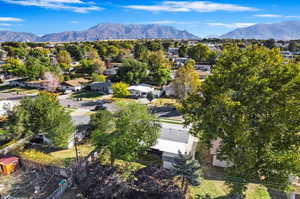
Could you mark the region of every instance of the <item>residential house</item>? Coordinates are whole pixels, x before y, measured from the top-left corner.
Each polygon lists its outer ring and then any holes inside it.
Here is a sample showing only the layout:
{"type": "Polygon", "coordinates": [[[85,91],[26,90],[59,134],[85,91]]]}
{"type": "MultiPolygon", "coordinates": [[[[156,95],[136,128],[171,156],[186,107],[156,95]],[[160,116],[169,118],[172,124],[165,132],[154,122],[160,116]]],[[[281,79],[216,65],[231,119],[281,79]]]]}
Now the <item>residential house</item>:
{"type": "Polygon", "coordinates": [[[111,67],[113,68],[109,68],[105,70],[103,74],[107,76],[112,76],[117,74],[118,68],[119,67],[111,67]]]}
{"type": "Polygon", "coordinates": [[[200,65],[195,65],[195,68],[198,70],[205,71],[209,71],[210,73],[212,66],[213,65],[198,64],[200,65]]]}
{"type": "Polygon", "coordinates": [[[141,84],[137,85],[134,85],[129,87],[128,89],[133,97],[143,98],[147,97],[147,94],[150,93],[154,93],[155,90],[154,89],[151,85],[145,84],[141,84]]]}
{"type": "Polygon", "coordinates": [[[110,68],[118,68],[123,66],[123,63],[115,62],[111,62],[107,64],[107,67],[110,68]]]}
{"type": "Polygon", "coordinates": [[[75,78],[77,79],[69,80],[64,82],[61,87],[64,92],[68,91],[70,90],[75,92],[80,91],[89,83],[89,80],[88,80],[84,78],[75,78]]]}
{"type": "Polygon", "coordinates": [[[106,94],[111,94],[113,93],[112,84],[111,82],[94,82],[89,84],[91,90],[100,92],[106,94]]]}
{"type": "Polygon", "coordinates": [[[9,86],[26,87],[26,83],[24,78],[17,78],[13,79],[9,81],[8,80],[9,86]]]}
{"type": "Polygon", "coordinates": [[[168,55],[171,56],[178,56],[179,54],[179,48],[169,48],[168,51],[168,55]]]}
{"type": "Polygon", "coordinates": [[[49,84],[50,81],[48,80],[33,80],[35,81],[30,81],[25,83],[26,86],[30,88],[41,89],[46,89],[48,84],[49,84]]]}
{"type": "Polygon", "coordinates": [[[293,53],[289,51],[281,51],[281,55],[282,53],[283,58],[288,59],[292,59],[293,57],[293,53]]]}
{"type": "Polygon", "coordinates": [[[180,57],[172,59],[172,63],[173,62],[175,66],[180,66],[178,67],[183,66],[184,66],[188,60],[190,58],[183,57],[180,57]]]}
{"type": "Polygon", "coordinates": [[[221,144],[221,139],[217,139],[211,142],[211,144],[212,147],[210,149],[211,162],[213,166],[225,168],[232,166],[232,163],[227,161],[221,160],[218,158],[218,151],[221,144]]]}
{"type": "Polygon", "coordinates": [[[158,139],[156,144],[151,148],[155,152],[160,154],[163,162],[163,167],[168,169],[172,168],[174,162],[178,157],[179,151],[183,154],[190,155],[194,157],[196,151],[196,147],[198,142],[197,138],[193,137],[189,132],[189,128],[184,128],[184,126],[182,125],[162,123],[161,126],[162,126],[159,139],[158,139]]]}
{"type": "Polygon", "coordinates": [[[211,76],[211,72],[207,71],[201,71],[197,70],[197,71],[199,74],[200,79],[203,80],[209,76],[210,74],[211,76]]]}

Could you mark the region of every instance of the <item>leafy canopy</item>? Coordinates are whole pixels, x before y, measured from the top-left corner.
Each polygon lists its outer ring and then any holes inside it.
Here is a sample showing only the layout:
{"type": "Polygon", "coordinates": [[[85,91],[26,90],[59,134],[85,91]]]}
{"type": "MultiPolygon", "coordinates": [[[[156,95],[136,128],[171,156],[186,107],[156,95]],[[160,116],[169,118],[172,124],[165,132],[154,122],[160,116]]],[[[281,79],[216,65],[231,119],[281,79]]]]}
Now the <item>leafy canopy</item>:
{"type": "Polygon", "coordinates": [[[192,133],[209,144],[217,138],[222,140],[218,155],[219,159],[228,160],[235,165],[227,170],[231,176],[237,176],[241,183],[247,184],[252,181],[260,182],[269,187],[283,190],[289,188],[288,176],[300,174],[300,104],[300,69],[299,65],[288,63],[282,58],[279,49],[269,49],[258,46],[250,46],[245,49],[241,49],[236,46],[229,46],[223,51],[223,55],[219,58],[211,76],[206,79],[198,93],[193,93],[184,101],[182,110],[187,124],[193,123],[192,133]]]}
{"type": "Polygon", "coordinates": [[[160,129],[160,125],[157,121],[155,115],[151,114],[146,106],[138,104],[128,104],[120,107],[120,111],[117,112],[114,118],[111,112],[105,111],[99,111],[91,117],[92,140],[95,146],[99,149],[106,149],[110,152],[111,160],[112,164],[115,159],[120,159],[128,161],[132,161],[136,159],[138,155],[147,151],[150,147],[154,145],[159,136],[160,129]]]}
{"type": "Polygon", "coordinates": [[[75,130],[71,117],[60,105],[55,96],[45,92],[39,94],[36,98],[26,98],[22,100],[20,106],[17,106],[10,117],[11,126],[10,127],[10,132],[18,137],[29,136],[41,134],[45,134],[47,138],[51,139],[56,146],[62,147],[66,147],[70,138],[70,137],[75,130]]]}

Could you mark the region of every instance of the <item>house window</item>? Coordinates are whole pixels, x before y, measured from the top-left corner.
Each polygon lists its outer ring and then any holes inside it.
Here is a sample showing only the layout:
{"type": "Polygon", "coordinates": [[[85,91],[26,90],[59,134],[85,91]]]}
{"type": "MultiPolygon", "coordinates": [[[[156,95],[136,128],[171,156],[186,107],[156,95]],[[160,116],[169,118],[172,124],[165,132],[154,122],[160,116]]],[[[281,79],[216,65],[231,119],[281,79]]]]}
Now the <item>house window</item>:
{"type": "Polygon", "coordinates": [[[295,199],[300,199],[300,194],[295,194],[295,199]]]}

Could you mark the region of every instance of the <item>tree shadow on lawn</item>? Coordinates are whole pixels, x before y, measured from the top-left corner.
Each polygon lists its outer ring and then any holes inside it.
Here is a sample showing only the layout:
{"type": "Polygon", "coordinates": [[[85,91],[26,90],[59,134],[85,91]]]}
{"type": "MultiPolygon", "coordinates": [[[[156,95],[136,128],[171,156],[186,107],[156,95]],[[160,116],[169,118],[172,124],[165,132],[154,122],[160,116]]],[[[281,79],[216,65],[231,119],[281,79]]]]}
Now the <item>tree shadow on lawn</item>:
{"type": "Polygon", "coordinates": [[[73,98],[95,98],[103,96],[104,95],[98,92],[92,91],[84,91],[77,93],[73,94],[73,98]]]}

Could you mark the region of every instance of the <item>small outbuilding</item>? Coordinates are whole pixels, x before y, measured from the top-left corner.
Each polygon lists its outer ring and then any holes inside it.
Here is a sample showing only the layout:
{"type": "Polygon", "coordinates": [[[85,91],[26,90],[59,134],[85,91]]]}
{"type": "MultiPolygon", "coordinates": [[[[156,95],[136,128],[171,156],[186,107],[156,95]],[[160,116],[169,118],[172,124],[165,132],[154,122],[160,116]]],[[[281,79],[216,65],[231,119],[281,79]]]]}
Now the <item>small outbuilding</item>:
{"type": "Polygon", "coordinates": [[[19,158],[15,157],[7,157],[3,158],[0,158],[0,173],[4,175],[8,175],[16,171],[17,168],[19,164],[19,158]]]}

